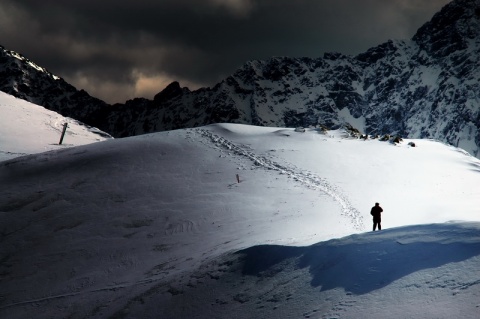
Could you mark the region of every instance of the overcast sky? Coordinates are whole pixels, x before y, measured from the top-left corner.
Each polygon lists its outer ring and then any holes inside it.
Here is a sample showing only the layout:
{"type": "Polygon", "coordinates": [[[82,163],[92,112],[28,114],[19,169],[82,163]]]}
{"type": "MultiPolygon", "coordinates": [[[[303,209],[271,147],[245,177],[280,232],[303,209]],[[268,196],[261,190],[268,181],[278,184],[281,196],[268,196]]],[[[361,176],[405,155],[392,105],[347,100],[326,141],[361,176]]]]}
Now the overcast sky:
{"type": "Polygon", "coordinates": [[[326,52],[340,52],[346,54],[358,54],[389,39],[410,39],[418,28],[426,22],[450,0],[67,0],[0,0],[0,45],[20,53],[75,86],[110,103],[121,102],[137,97],[151,98],[174,80],[192,89],[214,85],[232,73],[247,61],[275,56],[308,57],[321,57],[326,52]]]}

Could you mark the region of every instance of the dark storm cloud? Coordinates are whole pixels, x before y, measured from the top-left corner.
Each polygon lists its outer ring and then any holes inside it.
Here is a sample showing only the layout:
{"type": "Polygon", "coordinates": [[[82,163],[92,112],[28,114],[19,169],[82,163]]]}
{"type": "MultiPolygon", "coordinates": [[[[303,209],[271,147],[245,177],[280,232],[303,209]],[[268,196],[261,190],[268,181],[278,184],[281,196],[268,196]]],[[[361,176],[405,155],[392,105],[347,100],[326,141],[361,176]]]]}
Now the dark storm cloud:
{"type": "Polygon", "coordinates": [[[389,39],[400,39],[411,38],[418,27],[429,20],[448,0],[256,0],[138,0],[134,1],[120,0],[68,0],[3,0],[0,4],[0,44],[19,52],[80,88],[84,88],[90,93],[111,102],[123,102],[127,99],[139,96],[151,97],[171,81],[178,80],[184,85],[194,88],[213,85],[234,71],[248,60],[268,58],[272,56],[299,56],[320,57],[325,52],[335,51],[350,54],[360,53],[389,39]]]}

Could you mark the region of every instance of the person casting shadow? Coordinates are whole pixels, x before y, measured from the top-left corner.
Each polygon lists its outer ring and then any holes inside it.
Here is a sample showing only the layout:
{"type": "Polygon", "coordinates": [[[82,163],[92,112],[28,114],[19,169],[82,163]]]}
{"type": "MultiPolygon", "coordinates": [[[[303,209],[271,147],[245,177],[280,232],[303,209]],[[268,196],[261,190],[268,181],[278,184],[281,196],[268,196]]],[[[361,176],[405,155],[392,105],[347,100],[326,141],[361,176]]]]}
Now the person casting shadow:
{"type": "Polygon", "coordinates": [[[375,203],[375,205],[371,210],[371,214],[373,217],[373,231],[375,231],[378,224],[378,230],[381,230],[381,214],[383,211],[384,210],[380,207],[379,203],[375,203]]]}

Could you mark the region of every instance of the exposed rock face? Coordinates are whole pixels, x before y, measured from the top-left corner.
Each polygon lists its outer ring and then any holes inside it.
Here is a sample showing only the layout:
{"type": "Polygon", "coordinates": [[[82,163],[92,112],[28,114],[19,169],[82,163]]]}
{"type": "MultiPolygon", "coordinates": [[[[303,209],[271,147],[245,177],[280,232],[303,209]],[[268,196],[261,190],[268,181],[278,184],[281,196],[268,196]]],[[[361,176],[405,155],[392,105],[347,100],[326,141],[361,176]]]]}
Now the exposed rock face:
{"type": "MultiPolygon", "coordinates": [[[[428,22],[418,30],[410,41],[389,41],[356,56],[346,56],[339,53],[327,53],[321,58],[300,58],[278,57],[263,61],[251,61],[214,87],[191,91],[175,82],[155,96],[154,100],[136,99],[109,107],[83,93],[74,92],[71,88],[50,86],[47,97],[39,97],[20,85],[27,85],[31,91],[33,86],[21,79],[21,74],[15,76],[17,95],[11,81],[5,85],[5,76],[0,84],[0,89],[14,95],[22,97],[34,102],[94,125],[118,137],[203,125],[218,122],[229,122],[268,126],[306,127],[312,125],[335,127],[347,122],[368,134],[389,134],[413,138],[435,138],[465,149],[475,156],[479,156],[480,130],[480,0],[456,0],[447,5],[428,22]]],[[[60,81],[47,73],[41,81],[60,81]]],[[[5,63],[5,53],[0,60],[0,73],[5,63]]]]}
{"type": "Polygon", "coordinates": [[[15,52],[7,50],[0,45],[0,90],[14,96],[45,107],[46,108],[81,121],[87,124],[101,128],[108,109],[106,103],[98,99],[91,97],[88,93],[83,90],[78,90],[59,77],[54,75],[23,56],[15,52]]]}

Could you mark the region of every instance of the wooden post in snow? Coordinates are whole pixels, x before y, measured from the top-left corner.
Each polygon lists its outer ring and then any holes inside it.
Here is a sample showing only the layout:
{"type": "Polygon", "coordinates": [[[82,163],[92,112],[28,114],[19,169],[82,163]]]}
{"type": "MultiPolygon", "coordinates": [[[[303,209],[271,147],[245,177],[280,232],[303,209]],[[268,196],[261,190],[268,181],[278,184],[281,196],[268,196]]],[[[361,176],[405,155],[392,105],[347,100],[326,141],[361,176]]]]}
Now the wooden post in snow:
{"type": "Polygon", "coordinates": [[[63,129],[59,143],[59,145],[61,145],[63,141],[66,131],[68,124],[69,123],[64,123],[63,129]]]}
{"type": "Polygon", "coordinates": [[[241,183],[240,182],[239,174],[236,174],[237,183],[241,183]]]}

